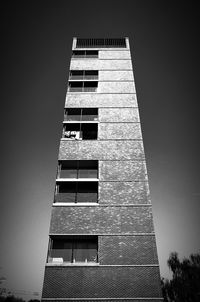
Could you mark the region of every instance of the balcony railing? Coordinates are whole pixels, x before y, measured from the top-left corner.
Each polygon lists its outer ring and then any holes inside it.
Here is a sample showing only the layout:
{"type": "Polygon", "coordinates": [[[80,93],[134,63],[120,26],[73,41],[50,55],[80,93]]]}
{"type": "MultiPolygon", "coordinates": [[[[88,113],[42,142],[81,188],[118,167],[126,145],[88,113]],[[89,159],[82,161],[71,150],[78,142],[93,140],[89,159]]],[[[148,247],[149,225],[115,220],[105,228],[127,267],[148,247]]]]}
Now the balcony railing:
{"type": "Polygon", "coordinates": [[[77,55],[73,54],[72,57],[73,59],[77,59],[75,58],[80,59],[78,58],[82,59],[83,57],[83,59],[88,58],[89,59],[98,58],[98,54],[96,55],[77,55]]]}
{"type": "Polygon", "coordinates": [[[98,80],[98,75],[70,75],[69,78],[69,80],[98,80]]]}
{"type": "Polygon", "coordinates": [[[98,201],[98,193],[90,192],[92,193],[57,193],[55,196],[55,202],[58,203],[60,202],[65,203],[97,203],[98,201]]]}
{"type": "Polygon", "coordinates": [[[64,117],[64,121],[97,121],[98,119],[98,115],[81,115],[83,116],[79,115],[65,115],[64,117]]]}
{"type": "Polygon", "coordinates": [[[77,179],[82,178],[93,178],[97,179],[98,175],[98,173],[97,169],[82,169],[78,170],[72,169],[61,169],[61,170],[58,176],[60,177],[58,178],[73,178],[77,179]]]}
{"type": "Polygon", "coordinates": [[[95,249],[86,249],[83,247],[82,249],[74,250],[73,251],[69,248],[57,249],[52,249],[49,251],[48,262],[49,263],[61,264],[62,263],[96,263],[97,261],[97,250],[95,249]]]}
{"type": "Polygon", "coordinates": [[[97,87],[68,87],[68,91],[71,92],[95,92],[97,91],[97,87]]]}

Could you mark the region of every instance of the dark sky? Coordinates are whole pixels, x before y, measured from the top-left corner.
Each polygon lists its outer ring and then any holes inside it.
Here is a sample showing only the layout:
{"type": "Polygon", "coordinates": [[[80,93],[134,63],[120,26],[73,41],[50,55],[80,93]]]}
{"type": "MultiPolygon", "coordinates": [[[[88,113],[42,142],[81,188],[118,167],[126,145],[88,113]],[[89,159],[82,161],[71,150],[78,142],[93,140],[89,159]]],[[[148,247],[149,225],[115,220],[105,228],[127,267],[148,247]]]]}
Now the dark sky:
{"type": "Polygon", "coordinates": [[[1,88],[1,161],[0,254],[1,265],[0,276],[8,278],[4,285],[12,289],[41,292],[47,249],[51,207],[53,199],[59,141],[61,134],[64,103],[67,85],[69,62],[71,53],[72,37],[119,37],[128,36],[130,40],[133,64],[149,177],[159,258],[162,276],[170,276],[166,263],[170,251],[177,251],[181,257],[200,250],[200,205],[199,156],[200,152],[199,133],[199,90],[200,50],[199,29],[200,11],[194,1],[145,1],[141,0],[105,1],[69,1],[7,1],[1,4],[1,43],[1,69],[2,73],[1,88]]]}

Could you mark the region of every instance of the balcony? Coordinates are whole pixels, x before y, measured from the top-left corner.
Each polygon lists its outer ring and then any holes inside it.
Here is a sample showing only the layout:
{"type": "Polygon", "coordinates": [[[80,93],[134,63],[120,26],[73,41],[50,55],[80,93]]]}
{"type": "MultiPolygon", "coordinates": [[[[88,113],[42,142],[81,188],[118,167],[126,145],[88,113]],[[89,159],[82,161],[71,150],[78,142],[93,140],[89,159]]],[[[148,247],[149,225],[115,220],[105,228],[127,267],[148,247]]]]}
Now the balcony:
{"type": "Polygon", "coordinates": [[[98,181],[92,182],[87,181],[89,182],[83,181],[85,182],[75,181],[57,181],[56,186],[55,198],[54,202],[57,203],[97,203],[98,201],[98,181]]]}
{"type": "Polygon", "coordinates": [[[69,80],[98,80],[98,70],[71,70],[69,76],[69,80]]]}
{"type": "Polygon", "coordinates": [[[79,160],[81,161],[75,160],[62,160],[64,161],[59,161],[57,179],[61,178],[62,179],[66,179],[64,178],[71,179],[88,179],[86,178],[94,179],[98,179],[98,161],[94,160],[79,160]]]}
{"type": "Polygon", "coordinates": [[[98,119],[98,109],[96,108],[68,108],[70,109],[65,109],[64,117],[64,121],[97,121],[98,119]]]}
{"type": "Polygon", "coordinates": [[[86,58],[90,59],[93,59],[98,58],[98,51],[96,50],[74,50],[72,53],[72,58],[75,59],[88,59],[86,58]]]}
{"type": "Polygon", "coordinates": [[[73,263],[73,264],[77,263],[81,263],[88,264],[97,263],[98,259],[98,240],[97,236],[51,236],[49,244],[48,263],[58,264],[67,263],[73,263]]]}
{"type": "Polygon", "coordinates": [[[95,140],[97,139],[98,129],[98,124],[96,123],[65,123],[63,129],[63,135],[62,137],[69,140],[95,140]]]}
{"type": "Polygon", "coordinates": [[[97,81],[85,81],[87,82],[81,81],[69,81],[68,92],[95,92],[97,91],[98,83],[97,81]]]}

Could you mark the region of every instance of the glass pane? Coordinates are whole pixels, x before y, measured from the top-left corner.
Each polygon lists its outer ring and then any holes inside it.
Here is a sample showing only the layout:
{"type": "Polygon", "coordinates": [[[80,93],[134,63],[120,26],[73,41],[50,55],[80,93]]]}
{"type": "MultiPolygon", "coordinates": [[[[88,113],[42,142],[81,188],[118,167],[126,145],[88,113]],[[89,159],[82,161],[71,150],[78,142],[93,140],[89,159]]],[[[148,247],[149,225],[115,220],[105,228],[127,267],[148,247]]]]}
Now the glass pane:
{"type": "Polygon", "coordinates": [[[97,243],[93,242],[88,242],[87,258],[87,262],[97,262],[98,258],[97,260],[97,243]]]}
{"type": "Polygon", "coordinates": [[[83,138],[84,140],[97,139],[97,132],[95,130],[91,131],[93,130],[89,130],[84,132],[83,133],[83,138]]]}
{"type": "Polygon", "coordinates": [[[73,109],[67,109],[65,113],[65,120],[70,121],[80,121],[81,117],[81,109],[77,109],[71,108],[73,109]]]}
{"type": "Polygon", "coordinates": [[[96,203],[97,201],[97,193],[77,193],[77,202],[92,202],[96,203]]]}
{"type": "Polygon", "coordinates": [[[73,75],[78,76],[83,75],[83,70],[71,70],[70,73],[70,75],[73,75]]]}
{"type": "Polygon", "coordinates": [[[81,169],[77,172],[79,172],[78,175],[79,178],[97,178],[98,175],[97,170],[98,169],[81,169]]]}
{"type": "Polygon", "coordinates": [[[82,120],[85,121],[93,121],[98,120],[98,110],[95,108],[96,109],[90,108],[86,109],[83,109],[82,112],[82,120]]]}
{"type": "Polygon", "coordinates": [[[60,174],[60,178],[77,178],[77,169],[61,169],[60,174]]]}
{"type": "Polygon", "coordinates": [[[95,123],[91,124],[90,123],[86,124],[82,124],[83,138],[84,139],[97,139],[97,124],[95,123]]]}
{"type": "Polygon", "coordinates": [[[98,86],[98,82],[94,81],[90,81],[88,82],[84,82],[84,87],[91,87],[96,88],[98,86]]]}
{"type": "Polygon", "coordinates": [[[55,262],[71,262],[72,260],[72,242],[66,242],[64,244],[63,240],[60,240],[60,243],[59,241],[53,242],[53,247],[50,253],[49,257],[51,258],[50,261],[55,262]]]}
{"type": "Polygon", "coordinates": [[[73,51],[73,56],[82,56],[82,58],[85,54],[85,51],[73,51]]]}
{"type": "Polygon", "coordinates": [[[82,87],[83,86],[83,82],[79,81],[79,82],[72,81],[74,82],[69,82],[69,86],[72,87],[82,87]]]}
{"type": "Polygon", "coordinates": [[[87,246],[87,242],[85,241],[79,241],[81,242],[76,242],[74,245],[73,258],[74,262],[86,262],[87,260],[87,253],[88,255],[87,246]]]}
{"type": "Polygon", "coordinates": [[[59,193],[55,195],[55,202],[75,202],[76,198],[76,193],[59,193]]]}

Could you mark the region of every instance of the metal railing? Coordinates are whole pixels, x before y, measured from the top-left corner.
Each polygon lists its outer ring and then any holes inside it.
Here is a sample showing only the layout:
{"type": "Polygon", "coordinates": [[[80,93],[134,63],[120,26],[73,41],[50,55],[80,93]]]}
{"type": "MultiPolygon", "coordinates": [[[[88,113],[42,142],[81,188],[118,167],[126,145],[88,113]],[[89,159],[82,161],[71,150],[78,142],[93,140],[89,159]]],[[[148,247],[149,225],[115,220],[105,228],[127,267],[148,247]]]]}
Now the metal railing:
{"type": "Polygon", "coordinates": [[[71,92],[95,92],[97,91],[97,87],[68,87],[68,91],[71,92]]]}
{"type": "Polygon", "coordinates": [[[98,176],[98,172],[97,169],[78,169],[80,170],[74,169],[61,169],[59,174],[58,177],[61,178],[73,178],[77,179],[84,178],[95,178],[95,180],[98,176]]]}
{"type": "Polygon", "coordinates": [[[97,121],[98,119],[98,115],[65,115],[64,117],[64,121],[97,121]]]}
{"type": "Polygon", "coordinates": [[[78,192],[76,193],[57,193],[55,196],[55,202],[58,203],[60,202],[65,203],[81,203],[83,202],[88,203],[86,202],[97,203],[98,201],[98,193],[90,192],[92,193],[82,193],[78,192]]]}
{"type": "Polygon", "coordinates": [[[70,75],[69,78],[69,80],[98,80],[98,75],[70,75]]]}
{"type": "Polygon", "coordinates": [[[74,55],[73,53],[72,58],[74,59],[78,58],[76,59],[81,59],[84,58],[82,59],[88,58],[89,59],[98,58],[98,55],[74,55]]]}
{"type": "Polygon", "coordinates": [[[54,248],[49,251],[48,259],[48,263],[58,263],[56,264],[63,263],[91,263],[96,263],[97,261],[97,250],[93,249],[81,249],[75,250],[70,248],[66,249],[67,248],[56,249],[54,248]]]}

